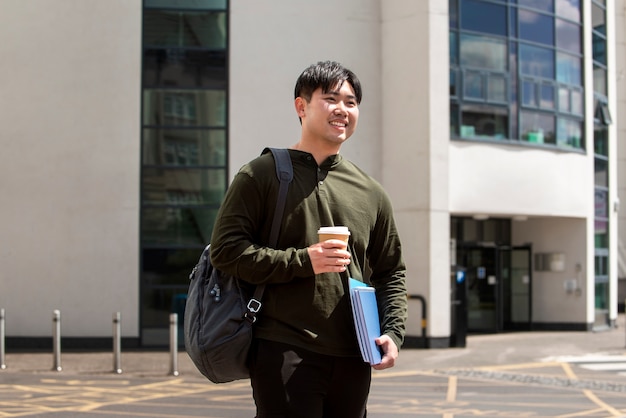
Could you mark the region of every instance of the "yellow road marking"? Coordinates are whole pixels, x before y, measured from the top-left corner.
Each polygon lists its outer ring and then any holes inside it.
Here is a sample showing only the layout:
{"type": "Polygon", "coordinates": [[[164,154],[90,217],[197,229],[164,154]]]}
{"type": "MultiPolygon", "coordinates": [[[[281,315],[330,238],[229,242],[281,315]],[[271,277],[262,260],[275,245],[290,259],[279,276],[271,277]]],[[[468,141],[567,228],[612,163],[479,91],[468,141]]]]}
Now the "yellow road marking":
{"type": "Polygon", "coordinates": [[[623,417],[624,413],[621,412],[599,399],[592,391],[588,390],[583,390],[583,393],[593,402],[604,410],[610,413],[614,417],[623,417]]]}

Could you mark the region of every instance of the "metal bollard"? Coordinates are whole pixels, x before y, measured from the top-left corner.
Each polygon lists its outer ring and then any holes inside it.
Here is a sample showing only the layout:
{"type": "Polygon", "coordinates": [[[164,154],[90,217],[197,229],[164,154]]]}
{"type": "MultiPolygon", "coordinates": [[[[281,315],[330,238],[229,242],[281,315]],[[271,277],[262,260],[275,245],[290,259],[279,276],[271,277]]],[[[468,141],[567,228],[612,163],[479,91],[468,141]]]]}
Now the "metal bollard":
{"type": "Polygon", "coordinates": [[[178,367],[178,314],[173,312],[170,316],[170,370],[169,374],[175,376],[179,376],[178,367]]]}
{"type": "Polygon", "coordinates": [[[121,312],[117,312],[113,314],[113,372],[118,374],[122,374],[121,361],[121,312]]]}
{"type": "Polygon", "coordinates": [[[0,311],[0,369],[2,370],[6,369],[5,356],[5,310],[3,307],[0,311]]]}
{"type": "Polygon", "coordinates": [[[59,310],[53,310],[53,352],[54,360],[53,371],[62,371],[61,362],[61,315],[59,310]]]}

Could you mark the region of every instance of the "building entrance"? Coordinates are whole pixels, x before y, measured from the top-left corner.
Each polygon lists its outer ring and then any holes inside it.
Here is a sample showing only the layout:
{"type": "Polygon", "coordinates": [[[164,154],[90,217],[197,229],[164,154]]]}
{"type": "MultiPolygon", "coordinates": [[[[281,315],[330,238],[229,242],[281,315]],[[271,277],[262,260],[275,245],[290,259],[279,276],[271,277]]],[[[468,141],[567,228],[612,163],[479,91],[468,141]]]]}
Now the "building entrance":
{"type": "Polygon", "coordinates": [[[457,268],[465,273],[466,295],[467,327],[468,332],[480,333],[497,332],[516,330],[530,330],[532,323],[532,286],[531,249],[530,245],[517,247],[488,245],[457,246],[457,268]]]}

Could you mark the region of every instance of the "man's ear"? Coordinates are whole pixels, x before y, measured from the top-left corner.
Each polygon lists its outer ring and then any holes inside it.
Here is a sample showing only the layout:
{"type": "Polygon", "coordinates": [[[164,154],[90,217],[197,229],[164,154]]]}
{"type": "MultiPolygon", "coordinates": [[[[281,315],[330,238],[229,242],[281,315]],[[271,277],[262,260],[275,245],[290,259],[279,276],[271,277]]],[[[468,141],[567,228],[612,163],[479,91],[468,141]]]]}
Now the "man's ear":
{"type": "Polygon", "coordinates": [[[305,115],[305,110],[306,104],[305,100],[301,97],[297,97],[294,102],[294,104],[298,117],[301,118],[305,115]]]}

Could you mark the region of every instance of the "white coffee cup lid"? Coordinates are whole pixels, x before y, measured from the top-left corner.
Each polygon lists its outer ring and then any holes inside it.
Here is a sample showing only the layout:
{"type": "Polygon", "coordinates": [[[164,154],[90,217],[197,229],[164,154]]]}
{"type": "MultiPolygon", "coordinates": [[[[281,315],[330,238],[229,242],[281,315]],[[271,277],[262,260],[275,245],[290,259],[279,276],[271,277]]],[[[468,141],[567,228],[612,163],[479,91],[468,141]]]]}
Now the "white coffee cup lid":
{"type": "Polygon", "coordinates": [[[349,231],[348,227],[342,226],[331,226],[327,227],[320,227],[318,231],[318,234],[335,234],[350,235],[350,231],[349,231]]]}

